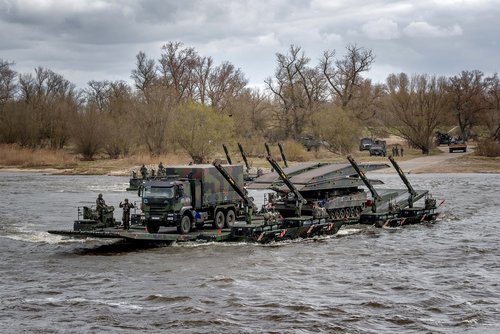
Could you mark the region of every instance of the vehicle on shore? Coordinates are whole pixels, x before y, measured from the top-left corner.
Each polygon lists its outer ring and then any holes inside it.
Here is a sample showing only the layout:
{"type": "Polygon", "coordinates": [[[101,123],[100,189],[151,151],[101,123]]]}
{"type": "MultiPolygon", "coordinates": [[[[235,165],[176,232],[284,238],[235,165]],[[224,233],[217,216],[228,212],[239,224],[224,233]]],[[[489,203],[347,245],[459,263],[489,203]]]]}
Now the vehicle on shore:
{"type": "Polygon", "coordinates": [[[453,138],[449,133],[443,133],[438,131],[437,133],[436,131],[436,137],[435,141],[437,146],[444,145],[449,145],[453,138]]]}
{"type": "Polygon", "coordinates": [[[372,156],[381,156],[385,157],[387,155],[385,143],[381,143],[377,144],[372,144],[369,150],[369,155],[372,156]]]}
{"type": "Polygon", "coordinates": [[[371,146],[372,145],[374,144],[374,140],[371,138],[366,137],[361,139],[360,138],[359,150],[361,151],[365,150],[369,150],[371,146]]]}
{"type": "Polygon", "coordinates": [[[452,153],[456,151],[466,152],[467,150],[467,145],[465,141],[461,139],[454,139],[449,143],[448,147],[449,149],[449,153],[452,153]]]}

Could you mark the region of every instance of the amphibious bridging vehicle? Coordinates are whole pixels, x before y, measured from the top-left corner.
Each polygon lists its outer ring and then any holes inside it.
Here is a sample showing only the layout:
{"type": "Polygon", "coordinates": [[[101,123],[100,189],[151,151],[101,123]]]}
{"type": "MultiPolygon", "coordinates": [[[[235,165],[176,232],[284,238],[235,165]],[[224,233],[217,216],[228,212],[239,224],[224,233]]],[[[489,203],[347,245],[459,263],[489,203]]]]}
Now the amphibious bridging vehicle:
{"type": "Polygon", "coordinates": [[[275,171],[257,178],[248,187],[254,189],[275,189],[277,196],[271,198],[255,216],[257,209],[242,184],[243,170],[233,175],[231,170],[235,165],[223,166],[220,161],[214,161],[213,166],[234,191],[240,199],[243,221],[237,221],[227,228],[214,228],[208,229],[199,225],[194,229],[180,233],[173,227],[164,226],[150,234],[144,220],[134,218],[130,231],[123,231],[113,224],[107,227],[90,225],[88,229],[77,228],[76,222],[73,231],[48,231],[50,233],[75,237],[117,238],[140,242],[154,242],[165,243],[191,241],[244,241],[265,243],[267,242],[334,234],[345,224],[368,224],[380,227],[393,227],[435,220],[437,216],[436,208],[436,200],[430,197],[427,190],[414,190],[406,177],[395,161],[390,156],[390,161],[408,189],[375,189],[372,184],[382,184],[380,180],[370,180],[365,176],[365,171],[388,167],[387,164],[358,165],[351,156],[347,157],[351,165],[342,164],[338,165],[313,163],[297,165],[282,169],[269,155],[267,159],[275,171]],[[413,203],[425,197],[424,207],[415,207],[413,203]],[[363,189],[363,185],[369,189],[371,199],[363,189]]]}

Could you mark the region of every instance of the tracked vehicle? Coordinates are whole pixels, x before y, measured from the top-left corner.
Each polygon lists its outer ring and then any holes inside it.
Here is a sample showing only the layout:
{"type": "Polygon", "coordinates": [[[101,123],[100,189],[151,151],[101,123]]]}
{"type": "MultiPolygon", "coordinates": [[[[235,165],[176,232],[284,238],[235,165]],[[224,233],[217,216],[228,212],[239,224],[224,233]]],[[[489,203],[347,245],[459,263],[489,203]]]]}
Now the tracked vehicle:
{"type": "Polygon", "coordinates": [[[415,190],[412,186],[399,166],[391,155],[389,159],[408,190],[398,189],[382,189],[376,190],[365,174],[359,167],[352,156],[347,157],[352,166],[371,193],[370,209],[362,213],[359,218],[359,224],[365,224],[374,225],[378,227],[393,227],[435,220],[438,214],[437,211],[436,200],[430,196],[428,190],[415,190]],[[423,207],[415,207],[414,203],[423,198],[425,198],[423,207]]]}
{"type": "MultiPolygon", "coordinates": [[[[336,220],[357,219],[362,211],[366,209],[368,199],[365,190],[361,187],[365,183],[357,176],[353,167],[346,164],[304,164],[282,169],[270,155],[266,157],[275,171],[262,176],[247,185],[249,189],[270,189],[275,191],[277,195],[270,194],[268,205],[278,211],[284,217],[295,217],[298,206],[297,200],[300,194],[302,204],[300,211],[305,215],[316,215],[320,212],[326,212],[329,218],[336,220]]],[[[369,164],[361,166],[365,170],[373,170],[390,167],[386,164],[369,164]]],[[[371,180],[375,184],[382,184],[380,180],[371,180]]]]}
{"type": "Polygon", "coordinates": [[[230,240],[235,241],[250,241],[262,243],[266,243],[272,241],[280,241],[289,239],[304,238],[321,235],[328,235],[337,233],[343,223],[341,221],[333,222],[326,217],[302,215],[299,208],[298,214],[294,217],[281,217],[277,211],[273,210],[265,209],[257,216],[253,218],[252,213],[257,209],[254,204],[251,198],[247,196],[245,190],[240,187],[232,178],[232,177],[217,160],[213,164],[221,174],[241,197],[244,203],[246,215],[245,222],[236,222],[232,227],[230,233],[230,240]]]}

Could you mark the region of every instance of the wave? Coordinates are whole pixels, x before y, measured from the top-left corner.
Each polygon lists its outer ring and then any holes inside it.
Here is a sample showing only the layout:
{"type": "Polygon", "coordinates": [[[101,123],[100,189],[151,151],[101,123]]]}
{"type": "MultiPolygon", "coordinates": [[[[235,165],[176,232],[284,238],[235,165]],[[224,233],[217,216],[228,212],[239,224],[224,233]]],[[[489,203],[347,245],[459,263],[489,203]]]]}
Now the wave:
{"type": "Polygon", "coordinates": [[[188,296],[164,296],[160,294],[153,294],[155,295],[150,295],[145,298],[144,299],[144,300],[162,303],[164,302],[168,303],[183,302],[191,300],[192,298],[188,296]]]}
{"type": "Polygon", "coordinates": [[[85,239],[75,239],[64,237],[65,236],[54,235],[47,232],[36,232],[25,232],[14,234],[1,235],[0,237],[17,241],[32,243],[36,243],[51,244],[51,245],[58,244],[79,244],[84,243],[89,241],[85,239]]]}
{"type": "Polygon", "coordinates": [[[40,306],[77,306],[102,305],[120,308],[120,309],[135,310],[141,310],[145,308],[145,306],[125,301],[113,301],[101,299],[91,299],[80,297],[46,297],[48,298],[36,299],[31,299],[27,298],[22,300],[24,304],[30,304],[40,306]]]}

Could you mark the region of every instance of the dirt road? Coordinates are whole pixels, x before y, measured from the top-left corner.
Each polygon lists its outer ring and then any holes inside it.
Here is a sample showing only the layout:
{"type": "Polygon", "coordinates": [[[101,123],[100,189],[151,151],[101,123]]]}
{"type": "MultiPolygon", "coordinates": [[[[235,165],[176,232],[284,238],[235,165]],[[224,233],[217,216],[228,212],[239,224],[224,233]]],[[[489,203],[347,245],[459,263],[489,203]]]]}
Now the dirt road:
{"type": "MultiPolygon", "coordinates": [[[[438,169],[444,163],[449,160],[473,153],[474,149],[470,147],[467,148],[467,153],[459,152],[449,153],[447,146],[440,146],[439,149],[444,153],[439,155],[425,156],[420,157],[409,160],[398,162],[402,170],[407,174],[413,173],[417,173],[421,170],[425,169],[428,170],[434,166],[438,169]]],[[[370,172],[373,173],[396,173],[395,169],[391,166],[392,167],[370,172]]],[[[387,163],[390,165],[390,162],[387,163]]]]}

